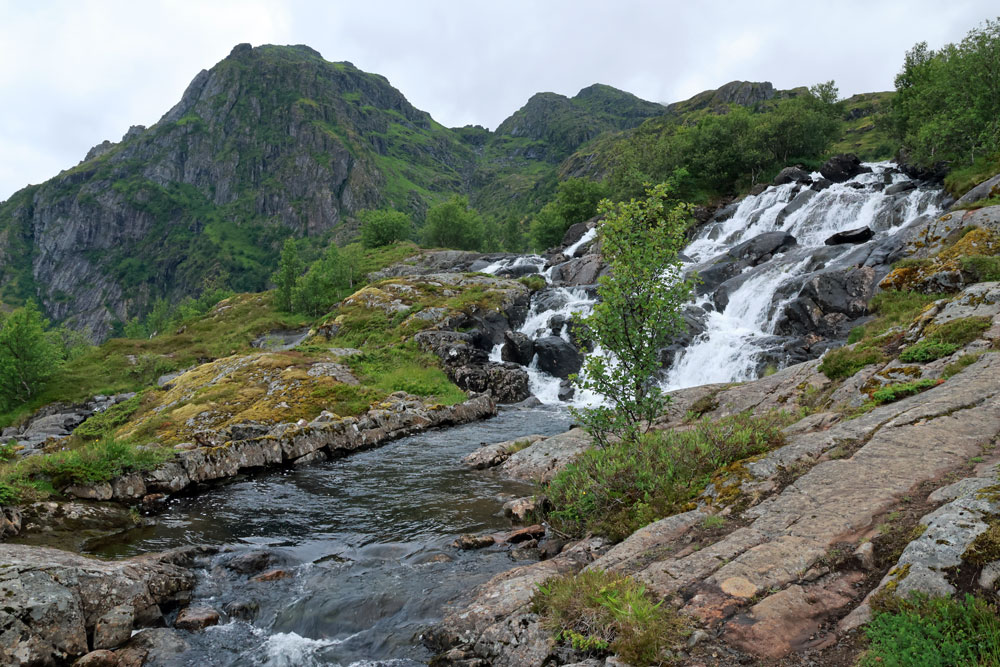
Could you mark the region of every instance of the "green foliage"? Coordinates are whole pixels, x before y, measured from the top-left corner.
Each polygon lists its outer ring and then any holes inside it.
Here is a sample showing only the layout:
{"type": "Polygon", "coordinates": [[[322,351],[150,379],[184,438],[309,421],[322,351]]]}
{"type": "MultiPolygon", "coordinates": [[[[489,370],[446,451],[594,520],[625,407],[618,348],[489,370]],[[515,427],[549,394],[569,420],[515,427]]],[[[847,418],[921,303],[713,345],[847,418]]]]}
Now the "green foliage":
{"type": "Polygon", "coordinates": [[[1000,664],[1000,619],[994,606],[967,594],[961,601],[946,597],[916,596],[901,602],[897,611],[877,613],[864,630],[871,646],[858,663],[862,667],[971,667],[1000,664]]]}
{"type": "Polygon", "coordinates": [[[555,199],[547,204],[534,216],[529,224],[529,234],[534,250],[542,251],[560,243],[566,231],[572,224],[588,220],[596,215],[599,202],[608,196],[609,190],[604,183],[583,178],[571,178],[559,183],[555,199]]]}
{"type": "Polygon", "coordinates": [[[324,314],[338,301],[349,293],[353,288],[353,282],[359,271],[360,260],[357,253],[348,251],[342,252],[336,245],[331,244],[322,257],[312,264],[306,273],[296,279],[292,294],[292,308],[295,312],[314,317],[324,314]]]}
{"type": "Polygon", "coordinates": [[[277,307],[282,310],[289,312],[293,311],[293,295],[296,283],[303,269],[303,264],[298,254],[298,250],[294,240],[289,238],[285,241],[279,262],[278,269],[272,278],[276,286],[276,291],[275,295],[277,307]]]}
{"type": "Polygon", "coordinates": [[[836,89],[831,81],[814,88],[814,92],[782,100],[756,112],[741,106],[734,106],[724,115],[705,114],[692,123],[649,121],[632,136],[617,146],[610,181],[611,189],[616,199],[638,196],[648,183],[664,180],[681,167],[691,175],[682,185],[681,194],[689,199],[707,199],[720,195],[735,193],[738,189],[761,181],[787,164],[821,157],[841,132],[841,105],[835,101],[836,89]]]}
{"type": "Polygon", "coordinates": [[[231,290],[214,286],[210,283],[205,286],[198,298],[186,297],[177,303],[162,298],[155,301],[151,310],[144,318],[135,317],[124,324],[122,332],[124,337],[138,339],[155,337],[205,314],[219,302],[233,295],[231,290]]]}
{"type": "Polygon", "coordinates": [[[39,497],[47,489],[60,489],[73,485],[95,484],[109,481],[127,472],[151,470],[174,455],[170,449],[153,446],[141,446],[131,441],[105,437],[97,441],[88,442],[71,449],[38,455],[0,465],[0,504],[21,502],[39,497]]]}
{"type": "Polygon", "coordinates": [[[519,283],[520,282],[533,292],[543,289],[547,286],[547,282],[543,276],[536,274],[525,276],[518,278],[519,283]]]}
{"type": "Polygon", "coordinates": [[[540,585],[532,599],[532,611],[541,615],[543,626],[551,632],[558,641],[568,641],[576,650],[601,654],[611,652],[630,665],[658,665],[667,661],[665,652],[680,645],[690,631],[687,622],[669,607],[657,601],[644,585],[629,577],[600,570],[587,570],[575,575],[564,575],[550,579],[540,585]]]}
{"type": "Polygon", "coordinates": [[[960,372],[977,361],[982,355],[982,353],[974,353],[972,354],[963,354],[956,360],[947,364],[942,371],[942,377],[947,380],[960,372]]]}
{"type": "Polygon", "coordinates": [[[1000,257],[987,255],[971,255],[959,257],[959,264],[962,272],[969,275],[974,282],[996,281],[1000,280],[1000,257]]]}
{"type": "Polygon", "coordinates": [[[598,293],[600,300],[586,318],[575,317],[582,342],[598,344],[606,353],[587,356],[581,375],[573,379],[580,388],[593,391],[604,397],[610,404],[572,411],[600,446],[607,446],[613,438],[623,438],[633,443],[663,411],[669,400],[653,379],[660,368],[659,353],[683,327],[680,311],[690,298],[692,281],[683,279],[678,252],[685,242],[684,230],[689,207],[672,199],[672,183],[663,183],[649,190],[646,198],[615,204],[604,201],[599,210],[605,216],[598,227],[603,256],[610,268],[609,274],[599,279],[598,293]]]}
{"type": "Polygon", "coordinates": [[[899,357],[900,361],[910,363],[914,362],[921,363],[929,362],[949,355],[955,352],[959,347],[958,345],[930,340],[923,340],[903,350],[899,357]]]}
{"type": "Polygon", "coordinates": [[[926,42],[919,43],[906,53],[903,68],[895,80],[897,93],[892,103],[892,121],[895,134],[902,142],[910,160],[920,165],[929,167],[940,161],[953,161],[968,165],[974,164],[977,158],[1000,153],[1000,58],[1000,20],[987,20],[980,26],[971,30],[960,43],[946,45],[937,51],[929,49],[926,42]]]}
{"type": "Polygon", "coordinates": [[[407,214],[393,210],[366,210],[360,212],[359,217],[361,224],[361,242],[367,248],[371,248],[383,246],[408,239],[412,231],[412,224],[407,214]]]}
{"type": "Polygon", "coordinates": [[[920,393],[939,384],[939,381],[931,379],[921,379],[914,381],[888,385],[879,389],[872,393],[872,400],[877,404],[884,404],[894,402],[903,398],[920,393]]]}
{"type": "Polygon", "coordinates": [[[140,406],[142,399],[142,395],[138,394],[127,400],[112,406],[102,412],[96,413],[81,424],[73,431],[73,435],[86,440],[93,440],[112,436],[114,430],[123,425],[136,413],[140,406]]]}
{"type": "MultiPolygon", "coordinates": [[[[957,198],[964,194],[977,185],[1000,173],[1000,153],[995,153],[991,155],[978,156],[971,164],[961,164],[953,167],[945,178],[944,184],[949,193],[957,198]]],[[[989,204],[985,202],[972,203],[969,208],[978,208],[989,204]]]]}
{"type": "Polygon", "coordinates": [[[866,366],[887,361],[889,357],[877,348],[865,345],[860,345],[853,348],[844,347],[828,351],[823,357],[818,370],[832,380],[843,379],[852,376],[866,366]]]}
{"type": "Polygon", "coordinates": [[[992,320],[988,317],[968,317],[956,319],[939,325],[929,325],[924,332],[924,336],[920,341],[904,350],[900,355],[900,360],[906,362],[927,362],[949,355],[974,340],[984,331],[990,327],[992,320]]]}
{"type": "Polygon", "coordinates": [[[0,320],[0,409],[8,410],[18,404],[26,402],[41,391],[52,375],[56,373],[64,356],[60,337],[53,332],[47,331],[48,321],[43,318],[34,302],[28,301],[26,305],[2,316],[0,320]]]}
{"type": "Polygon", "coordinates": [[[455,195],[448,200],[428,209],[424,230],[425,241],[429,246],[468,250],[477,250],[482,247],[484,240],[484,230],[483,221],[478,212],[470,208],[467,197],[455,195]]]}
{"type": "Polygon", "coordinates": [[[555,476],[542,492],[551,504],[546,518],[561,531],[577,535],[592,533],[620,540],[648,523],[682,511],[688,503],[702,492],[714,475],[730,464],[767,451],[785,443],[781,428],[794,419],[783,413],[774,413],[760,418],[744,413],[714,421],[705,417],[688,430],[654,431],[645,435],[640,442],[617,442],[601,449],[589,450],[555,476]]]}

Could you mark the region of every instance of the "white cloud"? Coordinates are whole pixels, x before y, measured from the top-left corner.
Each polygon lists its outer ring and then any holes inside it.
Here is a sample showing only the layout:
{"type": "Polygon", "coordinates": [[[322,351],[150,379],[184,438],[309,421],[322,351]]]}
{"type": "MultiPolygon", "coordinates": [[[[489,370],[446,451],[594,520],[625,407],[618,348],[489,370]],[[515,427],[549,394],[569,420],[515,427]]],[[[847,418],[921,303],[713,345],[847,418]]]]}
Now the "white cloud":
{"type": "Polygon", "coordinates": [[[309,44],[331,60],[350,60],[363,69],[383,74],[415,104],[449,127],[473,123],[494,127],[537,91],[552,91],[570,95],[595,82],[608,83],[654,101],[673,102],[735,79],[769,80],[782,89],[835,78],[842,94],[889,89],[907,48],[924,39],[933,47],[959,39],[976,24],[999,13],[993,1],[979,0],[842,0],[837,3],[791,3],[775,0],[744,3],[727,0],[674,1],[632,0],[511,0],[490,4],[465,0],[338,0],[143,0],[62,0],[40,3],[0,0],[0,200],[27,183],[39,182],[80,161],[89,147],[105,139],[118,140],[131,124],[151,124],[177,101],[194,74],[223,58],[236,43],[309,44]]]}

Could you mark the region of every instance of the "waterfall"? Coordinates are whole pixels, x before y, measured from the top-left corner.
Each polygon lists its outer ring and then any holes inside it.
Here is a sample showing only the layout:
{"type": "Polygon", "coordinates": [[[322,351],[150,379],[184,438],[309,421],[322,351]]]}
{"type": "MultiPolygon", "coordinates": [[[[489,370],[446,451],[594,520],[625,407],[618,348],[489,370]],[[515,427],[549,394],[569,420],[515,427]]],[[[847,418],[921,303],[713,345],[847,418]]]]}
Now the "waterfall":
{"type": "MultiPolygon", "coordinates": [[[[880,243],[922,215],[940,215],[941,190],[918,187],[888,163],[865,164],[871,171],[818,191],[796,183],[769,187],[759,194],[744,197],[728,218],[715,219],[702,227],[683,252],[686,271],[705,270],[733,247],[769,232],[783,232],[794,236],[795,244],[766,258],[724,282],[727,297],[722,304],[710,291],[695,298],[694,304],[705,310],[704,328],[676,356],[663,381],[664,389],[676,389],[710,383],[753,380],[766,350],[780,344],[774,330],[784,305],[796,297],[801,283],[820,270],[851,265],[852,259],[880,243]],[[825,240],[834,234],[868,226],[875,235],[864,244],[825,245],[825,240]]],[[[529,314],[519,331],[533,339],[554,335],[570,341],[567,323],[572,313],[588,313],[596,300],[593,287],[551,287],[534,294],[529,314]]],[[[498,275],[523,275],[536,272],[550,281],[553,267],[545,269],[546,259],[535,254],[496,261],[482,271],[498,275]]],[[[559,403],[560,380],[537,369],[537,355],[527,369],[532,392],[544,403],[559,403]]],[[[568,259],[596,236],[596,230],[589,230],[580,240],[562,250],[568,259]]],[[[593,403],[597,397],[576,395],[572,400],[575,404],[593,403]]],[[[502,344],[492,350],[491,360],[500,361],[502,344]]],[[[811,174],[813,183],[822,179],[819,173],[811,174]]]]}

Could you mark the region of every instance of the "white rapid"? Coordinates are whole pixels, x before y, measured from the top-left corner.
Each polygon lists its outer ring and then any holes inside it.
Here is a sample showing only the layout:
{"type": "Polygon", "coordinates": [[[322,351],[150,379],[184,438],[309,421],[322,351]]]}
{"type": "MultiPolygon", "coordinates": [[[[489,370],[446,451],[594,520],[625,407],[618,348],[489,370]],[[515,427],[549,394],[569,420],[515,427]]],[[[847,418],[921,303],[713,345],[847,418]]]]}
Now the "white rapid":
{"type": "MultiPolygon", "coordinates": [[[[940,190],[915,188],[903,192],[887,194],[889,187],[910,180],[886,163],[868,164],[872,171],[810,195],[801,195],[809,189],[792,183],[769,188],[761,194],[744,198],[729,220],[707,224],[685,250],[693,268],[760,234],[777,231],[790,233],[796,238],[797,246],[756,266],[745,269],[746,280],[729,294],[728,304],[721,310],[709,312],[706,331],[694,339],[678,357],[668,372],[664,385],[669,390],[710,383],[740,381],[755,378],[764,344],[773,335],[783,303],[796,295],[783,296],[782,287],[801,280],[820,265],[829,266],[858,249],[857,245],[824,246],[824,241],[835,233],[866,227],[876,232],[869,244],[876,244],[922,215],[939,213],[940,190]],[[806,200],[797,209],[793,203],[798,196],[806,200]]],[[[813,181],[821,177],[813,173],[813,181]]]]}
{"type": "MultiPolygon", "coordinates": [[[[922,215],[940,214],[941,191],[906,183],[909,179],[888,163],[867,164],[871,171],[818,191],[795,183],[769,187],[758,195],[745,196],[730,216],[704,225],[684,251],[688,269],[705,271],[715,260],[734,247],[767,232],[784,232],[794,236],[797,244],[762,260],[726,282],[728,298],[716,309],[711,289],[696,299],[694,304],[707,311],[703,329],[676,356],[664,375],[663,388],[674,389],[719,382],[743,381],[757,377],[765,351],[782,341],[775,336],[775,327],[784,305],[796,297],[803,281],[813,272],[836,266],[840,260],[846,268],[864,248],[872,248],[922,215]],[[875,234],[867,243],[826,246],[824,241],[834,234],[868,226],[875,234]]],[[[529,314],[519,331],[533,339],[554,335],[570,342],[567,323],[572,313],[588,313],[595,302],[594,288],[555,286],[535,293],[529,314]]],[[[486,273],[515,276],[537,273],[551,281],[552,267],[545,268],[546,259],[536,254],[498,260],[481,270],[486,273]]],[[[532,392],[545,404],[561,403],[561,380],[538,369],[537,355],[527,368],[532,392]]],[[[562,251],[566,257],[572,257],[597,234],[591,229],[578,241],[562,251]]],[[[598,397],[578,393],[570,400],[577,405],[595,403],[598,397]]],[[[492,350],[491,359],[501,361],[501,344],[492,350]]],[[[820,174],[813,173],[810,179],[820,181],[820,174]]],[[[778,358],[774,365],[785,365],[778,358]]]]}

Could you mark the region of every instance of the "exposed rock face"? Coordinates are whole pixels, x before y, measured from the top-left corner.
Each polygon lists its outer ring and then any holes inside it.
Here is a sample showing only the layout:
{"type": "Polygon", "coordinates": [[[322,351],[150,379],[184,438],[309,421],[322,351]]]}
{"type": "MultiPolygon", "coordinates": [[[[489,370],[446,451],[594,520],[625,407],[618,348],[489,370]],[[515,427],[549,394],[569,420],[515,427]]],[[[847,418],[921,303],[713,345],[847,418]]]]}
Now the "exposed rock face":
{"type": "Polygon", "coordinates": [[[187,600],[194,585],[194,577],[187,568],[205,549],[187,548],[158,555],[142,556],[120,561],[100,561],[53,549],[0,544],[0,560],[4,565],[0,578],[0,596],[5,601],[0,613],[0,660],[6,665],[60,665],[96,649],[115,648],[129,639],[132,629],[162,622],[164,610],[187,600]]]}
{"type": "Polygon", "coordinates": [[[29,420],[20,426],[13,426],[3,429],[2,436],[4,443],[13,440],[18,447],[20,456],[27,456],[38,453],[45,444],[52,440],[59,440],[71,434],[73,430],[91,416],[119,403],[134,397],[135,393],[124,393],[111,396],[96,396],[85,403],[77,405],[52,404],[40,410],[29,420]]]}
{"type": "Polygon", "coordinates": [[[979,202],[985,199],[1000,196],[1000,173],[973,188],[957,200],[954,205],[954,208],[959,208],[979,202]]]}
{"type": "Polygon", "coordinates": [[[806,281],[798,296],[785,307],[776,329],[779,333],[803,335],[813,333],[832,338],[844,338],[853,321],[867,313],[867,303],[874,294],[877,284],[875,271],[870,266],[857,269],[822,273],[806,281]]]}
{"type": "Polygon", "coordinates": [[[565,379],[570,375],[579,371],[583,362],[583,357],[575,347],[558,336],[547,336],[534,341],[534,350],[538,357],[538,367],[551,375],[565,379]]]}
{"type": "Polygon", "coordinates": [[[860,159],[854,154],[843,154],[832,157],[820,168],[820,172],[823,177],[835,183],[841,183],[849,180],[859,173],[863,173],[864,168],[861,163],[860,159]]]}
{"type": "Polygon", "coordinates": [[[725,253],[710,259],[695,267],[701,282],[695,289],[701,294],[712,292],[724,282],[739,275],[745,268],[757,265],[771,258],[775,253],[784,252],[796,245],[795,237],[785,232],[767,232],[735,246],[725,253]]]}

